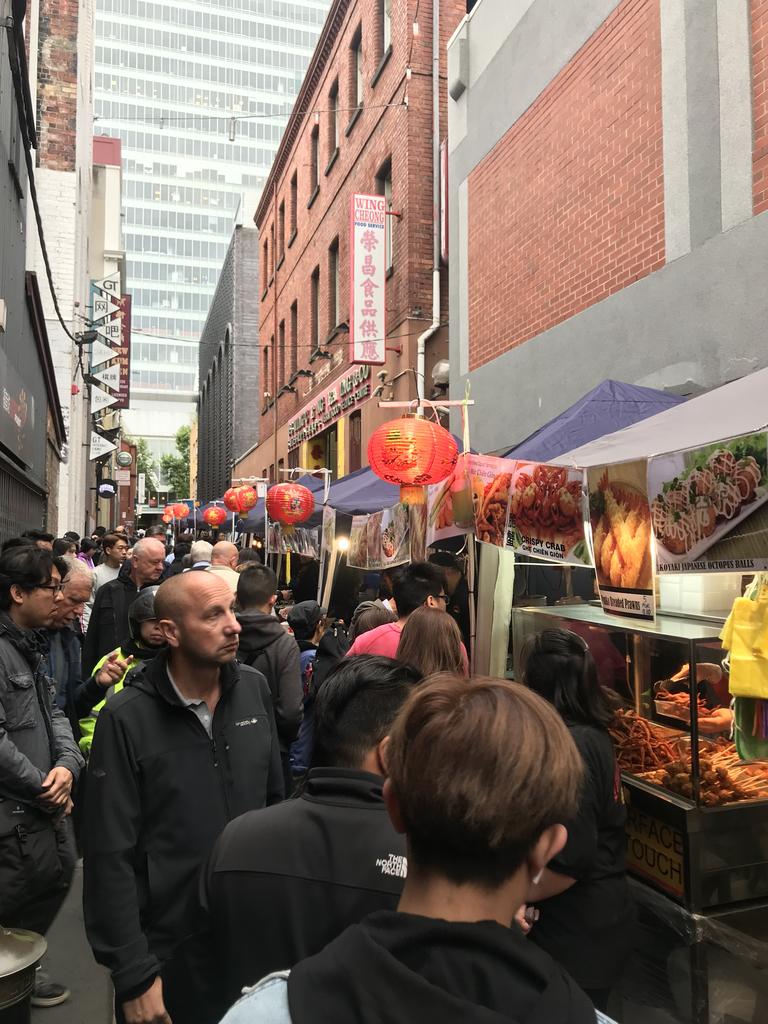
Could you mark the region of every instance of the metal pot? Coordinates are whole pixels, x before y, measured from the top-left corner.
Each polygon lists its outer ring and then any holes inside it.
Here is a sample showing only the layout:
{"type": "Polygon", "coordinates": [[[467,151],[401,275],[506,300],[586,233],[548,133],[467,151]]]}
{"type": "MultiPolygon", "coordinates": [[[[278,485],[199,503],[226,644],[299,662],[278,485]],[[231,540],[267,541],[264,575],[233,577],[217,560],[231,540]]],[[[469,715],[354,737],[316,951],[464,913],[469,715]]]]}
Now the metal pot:
{"type": "Polygon", "coordinates": [[[0,1020],[5,1024],[27,1024],[30,1019],[30,999],[34,986],[36,969],[47,948],[47,944],[44,938],[34,932],[18,929],[8,929],[0,928],[0,1020]]]}

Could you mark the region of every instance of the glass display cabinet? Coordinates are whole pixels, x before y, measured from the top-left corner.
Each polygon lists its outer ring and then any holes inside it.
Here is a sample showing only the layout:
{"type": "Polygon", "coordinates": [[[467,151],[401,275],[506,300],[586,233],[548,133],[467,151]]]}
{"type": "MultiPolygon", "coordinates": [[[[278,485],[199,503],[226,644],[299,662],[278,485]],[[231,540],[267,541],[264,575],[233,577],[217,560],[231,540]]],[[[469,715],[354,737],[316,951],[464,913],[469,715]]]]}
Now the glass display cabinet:
{"type": "Polygon", "coordinates": [[[610,730],[614,738],[627,808],[628,867],[630,871],[696,913],[768,898],[768,761],[742,762],[730,737],[732,720],[729,702],[727,670],[719,637],[723,620],[661,613],[653,623],[606,615],[598,605],[587,604],[512,609],[513,677],[521,681],[523,652],[526,638],[548,627],[571,629],[586,641],[595,659],[600,680],[616,710],[610,730]]]}

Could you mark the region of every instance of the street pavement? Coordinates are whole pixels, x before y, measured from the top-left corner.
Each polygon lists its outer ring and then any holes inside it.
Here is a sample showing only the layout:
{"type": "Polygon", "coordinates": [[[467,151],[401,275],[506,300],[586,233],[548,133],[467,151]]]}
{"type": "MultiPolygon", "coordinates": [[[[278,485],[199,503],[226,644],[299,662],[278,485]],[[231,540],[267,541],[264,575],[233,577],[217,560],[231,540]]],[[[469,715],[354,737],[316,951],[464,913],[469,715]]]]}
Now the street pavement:
{"type": "Polygon", "coordinates": [[[85,936],[82,908],[82,863],[78,862],[70,892],[53,926],[47,935],[48,951],[42,967],[52,980],[65,984],[71,990],[71,997],[67,1002],[57,1007],[32,1009],[32,1024],[111,1024],[113,1018],[112,991],[108,973],[96,964],[85,936]]]}

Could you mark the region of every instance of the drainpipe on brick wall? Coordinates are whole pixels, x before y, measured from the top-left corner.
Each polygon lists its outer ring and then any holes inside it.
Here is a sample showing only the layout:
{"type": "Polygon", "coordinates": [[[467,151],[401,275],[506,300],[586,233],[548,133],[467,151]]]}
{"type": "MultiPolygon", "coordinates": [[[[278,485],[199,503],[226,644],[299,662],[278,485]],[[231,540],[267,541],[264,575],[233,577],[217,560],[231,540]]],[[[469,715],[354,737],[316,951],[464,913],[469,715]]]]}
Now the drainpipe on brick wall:
{"type": "Polygon", "coordinates": [[[274,290],[273,295],[273,336],[272,353],[273,401],[274,417],[273,421],[274,445],[274,463],[275,483],[281,483],[278,465],[278,357],[277,348],[279,343],[278,328],[278,315],[277,302],[278,298],[277,277],[278,272],[277,263],[277,256],[275,249],[277,242],[277,174],[273,186],[273,220],[272,243],[273,281],[274,290]]]}
{"type": "MultiPolygon", "coordinates": [[[[440,0],[433,0],[432,23],[432,58],[433,152],[433,265],[432,278],[433,282],[432,321],[429,327],[417,338],[417,363],[416,372],[417,396],[420,402],[424,400],[426,392],[425,367],[426,342],[439,330],[441,301],[440,290],[440,78],[440,0]]],[[[417,415],[423,415],[423,407],[419,407],[417,415]]]]}

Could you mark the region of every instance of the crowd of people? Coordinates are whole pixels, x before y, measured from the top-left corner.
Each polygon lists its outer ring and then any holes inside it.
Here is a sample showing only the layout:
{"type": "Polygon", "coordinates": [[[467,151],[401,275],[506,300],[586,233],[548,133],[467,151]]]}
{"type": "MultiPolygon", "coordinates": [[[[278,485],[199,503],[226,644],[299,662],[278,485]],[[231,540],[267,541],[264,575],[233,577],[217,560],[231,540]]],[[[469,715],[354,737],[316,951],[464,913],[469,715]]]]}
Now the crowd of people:
{"type": "MultiPolygon", "coordinates": [[[[470,675],[468,593],[456,556],[445,552],[372,581],[346,622],[321,606],[311,565],[288,590],[254,550],[225,541],[181,536],[171,549],[158,527],[137,538],[120,531],[82,538],[33,530],[5,542],[0,553],[0,925],[46,933],[68,892],[78,854],[83,857],[85,931],[96,960],[111,971],[117,1021],[129,1024],[267,1024],[407,1020],[584,1024],[595,1021],[631,952],[633,913],[624,865],[624,813],[606,703],[587,644],[575,634],[551,628],[530,639],[520,683],[470,675]]],[[[32,1003],[52,1007],[70,997],[65,985],[39,971],[32,1003]]]]}

